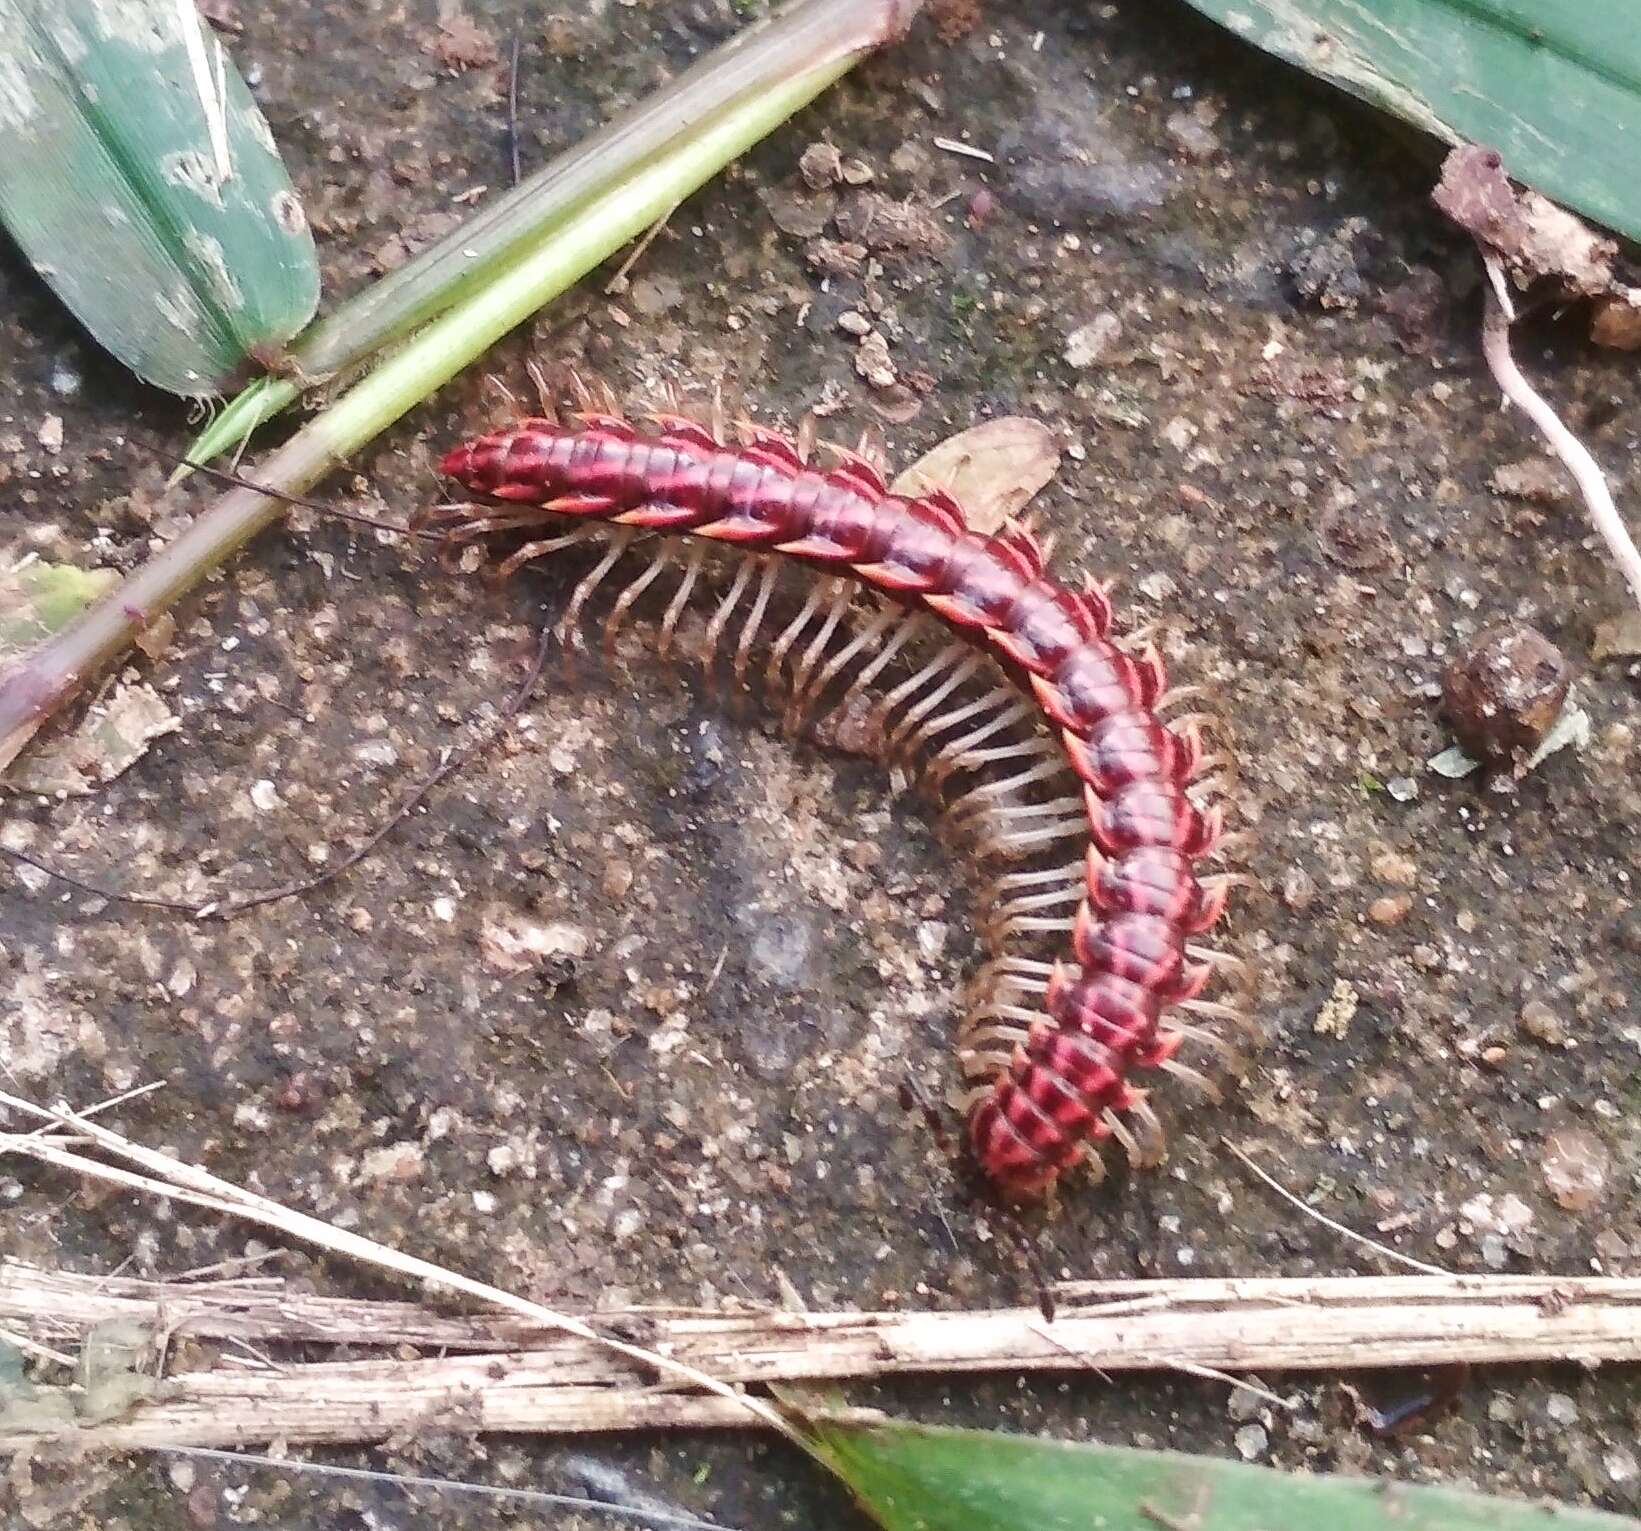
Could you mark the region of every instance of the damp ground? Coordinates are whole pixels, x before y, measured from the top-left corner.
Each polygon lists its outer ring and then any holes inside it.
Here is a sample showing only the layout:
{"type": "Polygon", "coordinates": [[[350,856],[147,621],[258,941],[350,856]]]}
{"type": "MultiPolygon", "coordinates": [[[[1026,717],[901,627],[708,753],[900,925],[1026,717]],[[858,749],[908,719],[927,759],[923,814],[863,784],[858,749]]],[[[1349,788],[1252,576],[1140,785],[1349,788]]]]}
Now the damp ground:
{"type": "MultiPolygon", "coordinates": [[[[901,463],[983,417],[1025,413],[1053,427],[1067,456],[1038,507],[1064,569],[1115,578],[1126,619],[1155,623],[1176,678],[1207,687],[1236,755],[1235,820],[1256,833],[1225,944],[1257,969],[1264,1047],[1223,1106],[1161,1091],[1172,1151],[1162,1171],[1069,1185],[1054,1215],[1028,1223],[1043,1269],[1061,1276],[1324,1274],[1382,1267],[1269,1193],[1224,1148],[1230,1138],[1323,1214],[1454,1271],[1641,1271],[1641,937],[1636,669],[1589,658],[1596,628],[1623,600],[1574,500],[1481,368],[1476,258],[1427,205],[1429,149],[1224,38],[1180,5],[1024,3],[943,41],[928,28],[839,87],[676,214],[615,296],[588,284],[365,453],[334,489],[400,514],[438,494],[430,465],[449,442],[504,419],[529,357],[582,369],[630,396],[721,387],[779,424],[818,409],[840,439],[872,426],[901,463]],[[1451,742],[1435,697],[1445,664],[1483,628],[1530,622],[1570,656],[1591,736],[1516,782],[1444,779],[1425,764],[1451,742]],[[1585,1197],[1545,1175],[1569,1140],[1603,1169],[1585,1197]]],[[[918,804],[866,762],[783,740],[638,655],[550,677],[503,742],[467,766],[363,865],[322,891],[213,926],[127,907],[12,873],[0,895],[7,1087],[82,1102],[162,1079],[117,1125],[283,1201],[541,1300],[959,1307],[1035,1301],[1039,1276],[903,1086],[943,1099],[956,1003],[974,957],[969,872],[918,804]],[[522,930],[551,954],[517,972],[502,947],[522,930]]],[[[135,665],[182,723],[119,779],[83,798],[7,801],[9,842],[121,889],[188,898],[291,881],[334,861],[518,682],[555,593],[551,582],[488,588],[363,532],[316,520],[266,536],[178,611],[169,645],[135,665]]],[[[317,225],[331,293],[396,263],[507,177],[505,59],[521,16],[521,147],[537,163],[734,29],[730,4],[472,8],[472,30],[439,28],[433,11],[291,0],[274,16],[240,6],[236,43],[317,225]]],[[[850,1399],[923,1417],[1641,1508],[1634,1378],[1572,1368],[1477,1372],[1451,1410],[1389,1441],[1364,1430],[1345,1377],[1264,1378],[1299,1400],[1292,1414],[1234,1406],[1224,1385],[1185,1377],[1005,1377],[850,1390],[850,1399]]],[[[172,401],[132,389],[9,253],[0,264],[0,527],[9,546],[126,568],[206,498],[158,493],[188,427],[172,401]]],[[[841,1495],[788,1449],[741,1435],[528,1442],[472,1438],[434,1423],[415,1439],[326,1459],[655,1503],[739,1526],[860,1525],[841,1495]]],[[[500,1524],[485,1505],[148,1458],[47,1479],[17,1520],[120,1526],[500,1524]]],[[[0,1253],[77,1270],[170,1274],[266,1251],[253,1232],[6,1165],[0,1253]]],[[[1635,502],[1635,362],[1588,347],[1572,320],[1523,332],[1519,352],[1635,502]]],[[[333,1293],[383,1293],[373,1276],[292,1248],[266,1267],[333,1293]]]]}

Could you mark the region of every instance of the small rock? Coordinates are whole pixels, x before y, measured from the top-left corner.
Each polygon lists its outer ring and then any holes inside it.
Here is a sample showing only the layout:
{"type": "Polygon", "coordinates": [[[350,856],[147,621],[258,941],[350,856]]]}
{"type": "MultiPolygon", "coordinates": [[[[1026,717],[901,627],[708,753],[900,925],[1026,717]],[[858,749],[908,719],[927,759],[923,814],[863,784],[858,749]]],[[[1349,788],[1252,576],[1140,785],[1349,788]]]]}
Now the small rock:
{"type": "Polygon", "coordinates": [[[869,252],[864,245],[822,237],[811,240],[806,246],[805,257],[810,268],[824,275],[857,276],[861,274],[869,252]]]}
{"type": "Polygon", "coordinates": [[[1268,1432],[1262,1424],[1253,1423],[1244,1426],[1235,1432],[1234,1443],[1239,1453],[1246,1461],[1257,1461],[1267,1454],[1269,1447],[1268,1432]]]}
{"type": "Polygon", "coordinates": [[[1489,488],[1501,495],[1547,504],[1556,504],[1565,495],[1565,480],[1559,467],[1548,457],[1535,456],[1497,467],[1489,478],[1489,488]]]}
{"type": "Polygon", "coordinates": [[[1608,1475],[1615,1484],[1627,1483],[1636,1478],[1641,1468],[1634,1453],[1628,1447],[1615,1447],[1606,1453],[1602,1460],[1608,1475]]]}
{"type": "Polygon", "coordinates": [[[1523,1005],[1518,1018],[1520,1029],[1529,1036],[1549,1046],[1563,1046],[1569,1039],[1565,1023],[1559,1014],[1541,1000],[1533,999],[1523,1005]]]}
{"type": "Polygon", "coordinates": [[[418,1143],[405,1141],[367,1150],[360,1162],[360,1179],[374,1182],[406,1183],[420,1179],[425,1165],[425,1152],[418,1143]]]}
{"type": "Polygon", "coordinates": [[[52,414],[44,417],[40,425],[37,438],[41,447],[49,454],[56,455],[61,452],[64,442],[64,423],[62,417],[52,414]]]}
{"type": "Polygon", "coordinates": [[[843,176],[843,163],[841,153],[834,145],[824,142],[817,142],[809,146],[799,159],[799,171],[807,185],[814,190],[821,190],[838,182],[843,176]]]}
{"type": "Polygon", "coordinates": [[[1200,109],[1175,112],[1168,117],[1165,124],[1165,132],[1186,158],[1201,161],[1210,159],[1220,150],[1220,141],[1200,109]]]}
{"type": "Polygon", "coordinates": [[[1443,681],[1444,707],[1462,744],[1474,755],[1501,762],[1538,747],[1566,702],[1571,678],[1570,666],[1557,648],[1534,629],[1519,624],[1504,624],[1485,631],[1451,663],[1443,681]]]}
{"type": "Polygon", "coordinates": [[[862,339],[872,333],[873,325],[867,317],[855,310],[848,310],[839,315],[837,322],[838,328],[847,334],[862,339]]]}
{"type": "Polygon", "coordinates": [[[894,386],[897,376],[887,342],[880,332],[872,331],[862,339],[856,354],[855,367],[860,376],[876,388],[884,389],[894,386]]]}
{"type": "Polygon", "coordinates": [[[1572,1425],[1578,1423],[1580,1412],[1574,1400],[1567,1395],[1560,1393],[1551,1393],[1545,1401],[1545,1413],[1552,1422],[1562,1425],[1572,1425]]]}
{"type": "Polygon", "coordinates": [[[1611,1164],[1611,1156],[1605,1146],[1591,1134],[1575,1128],[1564,1128],[1550,1134],[1545,1142],[1541,1167],[1547,1187],[1555,1200],[1565,1211],[1586,1212],[1599,1201],[1605,1189],[1611,1164]]]}
{"type": "Polygon", "coordinates": [[[250,801],[255,808],[262,812],[270,812],[279,807],[281,802],[276,786],[271,780],[261,779],[254,783],[249,792],[250,801]]]}
{"type": "Polygon", "coordinates": [[[1067,365],[1079,369],[1086,368],[1104,360],[1110,355],[1121,336],[1122,330],[1121,320],[1114,314],[1104,311],[1072,332],[1068,338],[1064,354],[1067,365]]]}
{"type": "Polygon", "coordinates": [[[835,208],[835,194],[804,195],[773,188],[763,188],[760,197],[772,221],[781,232],[798,239],[809,240],[820,236],[832,218],[835,208]]]}
{"type": "Polygon", "coordinates": [[[1410,912],[1413,900],[1409,894],[1402,894],[1383,897],[1374,901],[1369,907],[1367,913],[1368,919],[1377,925],[1392,926],[1400,923],[1410,912]]]}
{"type": "MultiPolygon", "coordinates": [[[[1258,1421],[1268,1405],[1267,1401],[1259,1392],[1248,1386],[1236,1386],[1230,1394],[1226,1406],[1229,1418],[1239,1422],[1258,1421]]],[[[1251,1378],[1255,1383],[1260,1379],[1251,1378]]]]}
{"type": "Polygon", "coordinates": [[[1628,351],[1641,350],[1641,307],[1632,293],[1627,293],[1602,301],[1597,307],[1591,323],[1591,338],[1596,345],[1628,351]]]}
{"type": "Polygon", "coordinates": [[[633,886],[635,875],[632,863],[624,859],[616,858],[605,863],[601,876],[601,889],[607,898],[617,901],[624,898],[633,886]]]}
{"type": "Polygon", "coordinates": [[[1370,870],[1376,879],[1392,886],[1407,888],[1415,886],[1418,875],[1417,863],[1410,858],[1393,851],[1385,850],[1375,855],[1370,862],[1370,870]]]}
{"type": "Polygon", "coordinates": [[[1360,994],[1347,979],[1339,978],[1335,983],[1329,999],[1322,1007],[1313,1023],[1314,1034],[1344,1038],[1360,1004],[1360,994]]]}
{"type": "Polygon", "coordinates": [[[549,962],[558,961],[570,964],[585,956],[591,947],[591,936],[583,928],[564,922],[539,922],[515,911],[497,908],[487,915],[479,934],[480,951],[484,961],[498,972],[522,973],[549,962]]]}
{"type": "Polygon", "coordinates": [[[1351,217],[1320,236],[1313,235],[1288,264],[1297,294],[1328,311],[1353,311],[1370,291],[1368,275],[1382,239],[1365,218],[1351,217]]]}
{"type": "Polygon", "coordinates": [[[1281,892],[1282,900],[1286,907],[1295,912],[1303,912],[1311,906],[1315,899],[1317,891],[1316,884],[1309,874],[1299,867],[1291,867],[1284,876],[1281,892]]]}

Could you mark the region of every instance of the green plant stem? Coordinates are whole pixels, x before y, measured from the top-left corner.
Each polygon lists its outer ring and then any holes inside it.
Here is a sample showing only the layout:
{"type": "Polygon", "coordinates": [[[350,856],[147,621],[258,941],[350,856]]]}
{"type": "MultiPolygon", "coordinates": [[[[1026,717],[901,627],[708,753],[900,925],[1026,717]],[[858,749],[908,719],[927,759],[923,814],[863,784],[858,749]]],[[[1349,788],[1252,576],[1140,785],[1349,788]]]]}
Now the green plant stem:
{"type": "Polygon", "coordinates": [[[920,7],[923,0],[798,0],[714,50],[679,77],[510,190],[486,203],[458,228],[315,323],[290,349],[292,378],[263,378],[241,392],[204,430],[188,456],[204,463],[244,442],[257,427],[300,398],[300,380],[322,380],[352,369],[404,334],[437,316],[482,286],[555,227],[718,115],[735,112],[796,76],[839,60],[852,59],[890,39],[920,7]]]}
{"type": "MultiPolygon", "coordinates": [[[[795,75],[703,123],[696,133],[646,164],[631,178],[585,205],[580,214],[425,329],[261,463],[254,477],[284,493],[301,493],[477,358],[491,345],[642,232],[851,68],[860,55],[849,54],[795,75]]],[[[33,733],[94,673],[125,650],[145,626],[284,511],[282,501],[236,488],[213,503],[187,530],[68,628],[30,655],[0,683],[0,768],[9,762],[33,733]]]]}

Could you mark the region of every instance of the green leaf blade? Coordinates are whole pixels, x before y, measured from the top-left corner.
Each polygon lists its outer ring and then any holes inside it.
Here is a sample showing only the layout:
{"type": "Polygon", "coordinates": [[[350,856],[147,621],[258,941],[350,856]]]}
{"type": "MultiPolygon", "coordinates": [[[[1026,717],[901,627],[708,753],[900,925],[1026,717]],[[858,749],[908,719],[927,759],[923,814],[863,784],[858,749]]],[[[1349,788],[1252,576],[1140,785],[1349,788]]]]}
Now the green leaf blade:
{"type": "Polygon", "coordinates": [[[319,282],[312,237],[263,117],[217,40],[185,0],[0,0],[0,132],[8,150],[0,160],[0,216],[31,261],[98,341],[147,382],[185,396],[207,396],[229,387],[247,357],[275,350],[304,327],[317,305],[319,282]]]}
{"type": "Polygon", "coordinates": [[[1574,5],[1548,5],[1539,0],[1188,0],[1193,6],[1251,43],[1450,142],[1472,141],[1499,149],[1510,174],[1574,209],[1633,238],[1641,238],[1641,188],[1634,174],[1635,155],[1641,146],[1641,32],[1632,0],[1580,0],[1574,5]]]}
{"type": "Polygon", "coordinates": [[[888,1531],[1164,1531],[1175,1526],[1200,1531],[1271,1531],[1275,1528],[1327,1527],[1327,1531],[1641,1531],[1641,1521],[1579,1507],[1530,1503],[1445,1488],[1324,1475],[1288,1474],[1239,1462],[1167,1452],[1045,1440],[999,1433],[822,1416],[804,1422],[813,1453],[840,1476],[888,1531]]]}

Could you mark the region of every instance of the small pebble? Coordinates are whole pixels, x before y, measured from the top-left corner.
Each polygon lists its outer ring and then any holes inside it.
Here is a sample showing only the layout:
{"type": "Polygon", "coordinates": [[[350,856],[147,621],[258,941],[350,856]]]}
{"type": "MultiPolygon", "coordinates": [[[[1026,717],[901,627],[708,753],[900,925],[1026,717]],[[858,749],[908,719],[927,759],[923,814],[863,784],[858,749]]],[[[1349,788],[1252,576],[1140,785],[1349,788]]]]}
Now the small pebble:
{"type": "Polygon", "coordinates": [[[1587,1211],[1598,1202],[1605,1188],[1611,1165],[1611,1155],[1603,1144],[1591,1134],[1575,1128],[1564,1128],[1550,1134],[1545,1141],[1541,1169],[1551,1195],[1563,1209],[1575,1212],[1587,1211]]]}
{"type": "Polygon", "coordinates": [[[833,144],[817,141],[806,149],[799,160],[799,170],[806,184],[813,190],[821,190],[843,178],[843,165],[841,153],[833,144]]]}
{"type": "Polygon", "coordinates": [[[1570,667],[1558,648],[1536,630],[1516,623],[1486,629],[1452,661],[1443,679],[1444,708],[1463,747],[1473,755],[1492,761],[1508,760],[1519,753],[1529,753],[1539,745],[1563,708],[1571,681],[1570,667]]]}
{"type": "Polygon", "coordinates": [[[1373,923],[1385,926],[1392,926],[1400,923],[1410,911],[1412,906],[1411,894],[1403,894],[1384,897],[1374,901],[1368,908],[1368,917],[1373,923]]]}
{"type": "Polygon", "coordinates": [[[1235,1432],[1234,1443],[1239,1453],[1246,1461],[1257,1461],[1267,1454],[1269,1447],[1268,1433],[1263,1425],[1255,1423],[1243,1426],[1235,1432]]]}
{"type": "Polygon", "coordinates": [[[1518,1018],[1520,1029],[1527,1035],[1549,1046],[1563,1046],[1568,1040],[1568,1032],[1564,1021],[1558,1013],[1541,1000],[1533,999],[1523,1005],[1518,1018]]]}
{"type": "Polygon", "coordinates": [[[1068,366],[1079,369],[1087,368],[1106,359],[1111,353],[1120,338],[1122,330],[1121,322],[1116,315],[1105,311],[1071,333],[1068,338],[1064,355],[1068,366]]]}
{"type": "Polygon", "coordinates": [[[1284,904],[1293,912],[1302,912],[1309,908],[1314,901],[1317,890],[1314,880],[1301,868],[1292,866],[1284,876],[1281,893],[1284,904]]]}
{"type": "Polygon", "coordinates": [[[1417,863],[1410,858],[1395,851],[1385,850],[1375,855],[1370,862],[1370,869],[1374,877],[1381,882],[1394,886],[1410,888],[1416,884],[1418,874],[1417,863]]]}
{"type": "Polygon", "coordinates": [[[1578,1407],[1572,1398],[1562,1393],[1551,1393],[1545,1402],[1545,1412],[1552,1422],[1563,1425],[1571,1425],[1578,1422],[1580,1415],[1578,1407]]]}

